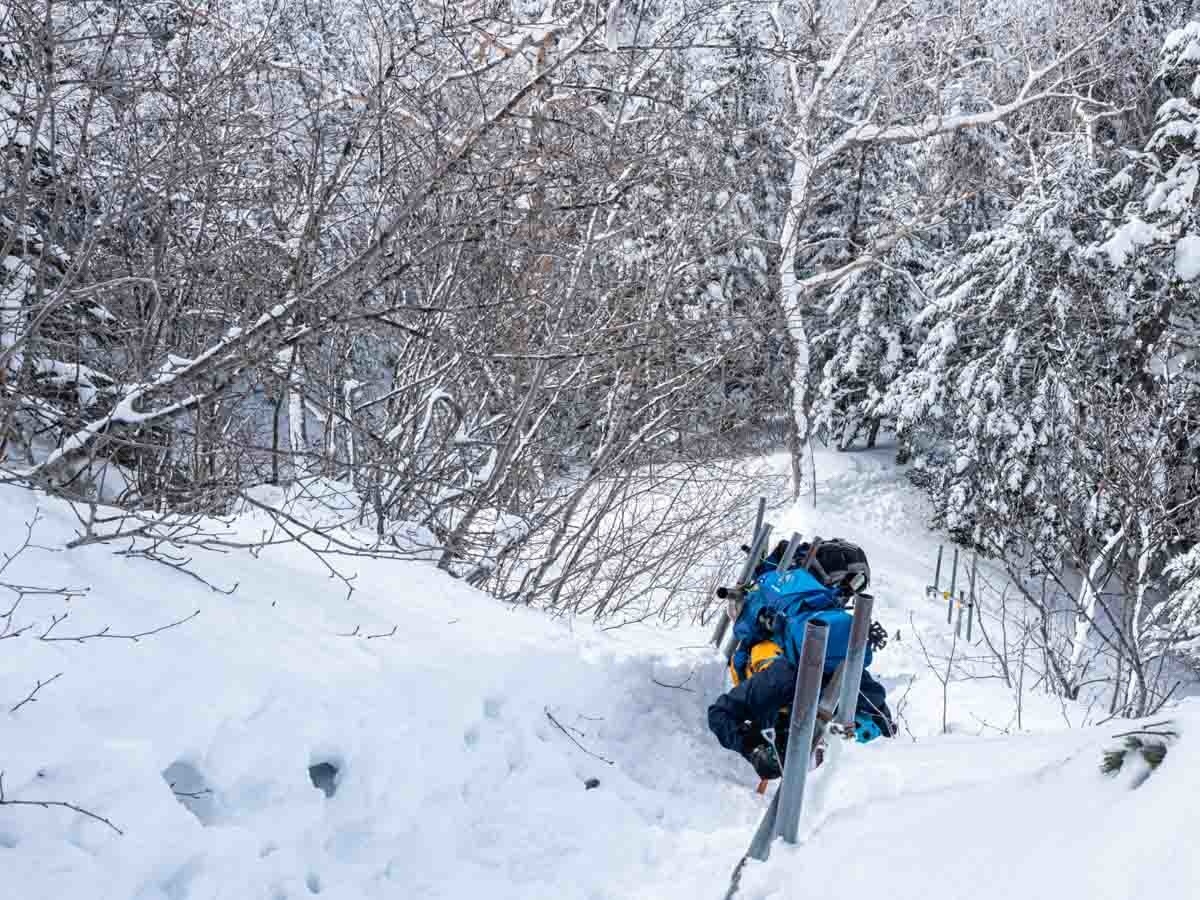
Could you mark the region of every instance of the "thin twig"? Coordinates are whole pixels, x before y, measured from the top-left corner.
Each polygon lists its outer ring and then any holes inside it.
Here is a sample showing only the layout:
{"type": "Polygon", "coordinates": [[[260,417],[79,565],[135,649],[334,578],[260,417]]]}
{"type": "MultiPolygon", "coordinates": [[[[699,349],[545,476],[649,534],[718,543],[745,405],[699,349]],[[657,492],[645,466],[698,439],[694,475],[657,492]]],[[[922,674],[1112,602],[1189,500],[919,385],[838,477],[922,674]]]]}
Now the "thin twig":
{"type": "Polygon", "coordinates": [[[680,690],[688,692],[695,693],[695,689],[690,688],[686,686],[695,674],[694,668],[684,681],[679,684],[670,684],[662,682],[651,676],[651,681],[655,684],[665,688],[680,690]]]}
{"type": "Polygon", "coordinates": [[[184,618],[153,629],[133,634],[115,634],[110,632],[111,626],[107,625],[98,632],[90,634],[55,637],[50,636],[51,632],[63,621],[68,617],[69,613],[64,613],[58,616],[52,616],[52,621],[43,634],[39,636],[39,640],[50,642],[61,641],[70,641],[81,643],[87,640],[103,638],[125,640],[136,642],[142,638],[154,635],[183,624],[197,617],[201,612],[198,608],[196,611],[184,618]]]}
{"type": "Polygon", "coordinates": [[[4,773],[0,770],[0,806],[35,806],[47,809],[54,807],[65,808],[73,811],[106,825],[120,835],[124,835],[123,831],[108,819],[72,803],[61,801],[10,800],[5,797],[3,782],[4,773]]]}
{"type": "Polygon", "coordinates": [[[137,549],[132,548],[122,551],[118,551],[116,555],[131,558],[143,558],[163,565],[189,576],[195,580],[208,587],[214,592],[228,596],[234,594],[238,589],[240,582],[236,582],[230,589],[221,589],[187,567],[192,563],[191,557],[173,557],[158,551],[153,547],[137,549]]]}
{"type": "Polygon", "coordinates": [[[36,694],[43,688],[61,677],[64,673],[60,672],[45,681],[38,680],[35,688],[22,700],[14,706],[10,708],[10,713],[14,713],[27,703],[36,702],[36,694]]]}
{"type": "Polygon", "coordinates": [[[1173,722],[1169,720],[1164,721],[1149,724],[1139,729],[1113,735],[1112,738],[1119,738],[1132,736],[1143,735],[1174,738],[1178,736],[1178,732],[1172,729],[1163,731],[1152,730],[1173,725],[1173,722]]]}
{"type": "Polygon", "coordinates": [[[17,598],[7,612],[1,615],[0,618],[4,620],[4,628],[0,632],[0,640],[17,637],[32,627],[32,623],[19,628],[13,629],[12,624],[12,619],[25,596],[24,594],[19,594],[17,598]]]}
{"type": "Polygon", "coordinates": [[[202,797],[213,793],[212,789],[206,788],[196,791],[182,791],[174,789],[176,782],[171,782],[169,786],[176,797],[191,799],[198,799],[202,797]]]}
{"type": "Polygon", "coordinates": [[[589,755],[609,765],[615,765],[614,761],[610,760],[591,751],[585,747],[553,716],[548,707],[544,707],[544,711],[548,719],[580,749],[589,755]]]}

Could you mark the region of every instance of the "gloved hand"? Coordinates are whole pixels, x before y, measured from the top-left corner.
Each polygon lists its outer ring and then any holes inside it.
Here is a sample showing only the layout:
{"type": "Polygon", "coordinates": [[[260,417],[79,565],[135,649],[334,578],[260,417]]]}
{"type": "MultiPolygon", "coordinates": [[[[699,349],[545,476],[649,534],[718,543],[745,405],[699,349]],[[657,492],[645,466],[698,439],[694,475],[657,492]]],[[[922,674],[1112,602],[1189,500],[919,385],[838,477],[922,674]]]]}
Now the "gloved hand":
{"type": "Polygon", "coordinates": [[[854,733],[855,738],[858,743],[867,743],[881,736],[883,731],[872,717],[859,714],[855,716],[854,733]]]}
{"type": "Polygon", "coordinates": [[[888,641],[888,635],[885,628],[876,620],[871,626],[868,633],[868,645],[875,651],[882,650],[886,645],[888,641]]]}
{"type": "Polygon", "coordinates": [[[781,777],[782,769],[778,755],[770,744],[764,743],[759,745],[749,753],[748,758],[758,776],[763,779],[771,780],[781,777]]]}

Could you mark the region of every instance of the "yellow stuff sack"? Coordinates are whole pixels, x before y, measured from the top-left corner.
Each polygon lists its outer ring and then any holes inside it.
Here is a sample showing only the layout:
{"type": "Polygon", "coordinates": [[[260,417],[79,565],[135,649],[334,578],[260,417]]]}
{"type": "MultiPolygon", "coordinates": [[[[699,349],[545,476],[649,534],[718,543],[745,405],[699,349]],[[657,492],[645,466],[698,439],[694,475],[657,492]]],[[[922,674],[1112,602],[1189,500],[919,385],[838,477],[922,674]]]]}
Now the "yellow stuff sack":
{"type": "MultiPolygon", "coordinates": [[[[755,644],[750,651],[750,659],[747,668],[747,678],[752,677],[767,668],[779,657],[783,655],[783,650],[778,644],[770,640],[766,640],[755,644]]],[[[731,662],[730,671],[734,686],[739,684],[741,679],[736,668],[731,662]]]]}

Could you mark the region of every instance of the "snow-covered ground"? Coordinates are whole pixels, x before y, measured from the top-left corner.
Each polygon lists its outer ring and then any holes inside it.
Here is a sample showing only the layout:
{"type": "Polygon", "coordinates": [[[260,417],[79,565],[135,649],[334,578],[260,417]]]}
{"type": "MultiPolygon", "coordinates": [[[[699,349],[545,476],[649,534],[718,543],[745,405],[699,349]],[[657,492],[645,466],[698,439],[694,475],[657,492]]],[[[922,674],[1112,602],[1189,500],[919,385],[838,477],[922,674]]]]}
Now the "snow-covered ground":
{"type": "MultiPolygon", "coordinates": [[[[67,506],[14,489],[0,488],[0,549],[14,550],[36,510],[35,543],[0,576],[7,583],[91,589],[70,601],[30,594],[14,611],[9,627],[30,629],[0,643],[0,765],[7,801],[66,801],[106,818],[124,833],[64,807],[0,806],[0,896],[14,900],[372,898],[719,898],[765,806],[747,764],[718,747],[705,728],[705,709],[725,681],[704,629],[659,630],[644,624],[609,630],[500,605],[423,563],[354,559],[339,564],[358,573],[352,595],[301,547],[193,554],[192,569],[220,587],[239,585],[228,597],[171,568],[98,546],[58,551],[79,525],[67,506]],[[140,640],[39,641],[55,616],[70,611],[49,636],[136,633],[185,618],[198,609],[194,620],[140,640]],[[326,762],[339,770],[328,791],[315,787],[309,769],[326,762]],[[61,673],[30,702],[9,713],[38,683],[61,673]]],[[[1169,889],[1173,897],[1200,897],[1200,865],[1188,847],[1199,821],[1200,745],[1186,736],[1141,789],[1097,773],[1101,751],[1127,723],[1072,730],[1086,715],[1038,692],[1022,696],[1022,734],[1014,727],[1015,692],[995,678],[951,682],[943,736],[943,687],[928,663],[949,648],[944,608],[924,596],[939,538],[925,529],[923,504],[878,454],[818,454],[818,500],[772,516],[778,527],[861,542],[871,558],[878,617],[895,635],[874,666],[904,724],[899,739],[852,746],[815,776],[800,847],[776,849],[769,863],[747,868],[740,897],[882,896],[892,898],[1130,898],[1169,889]]],[[[1200,718],[1196,704],[1174,714],[1183,729],[1200,718]]],[[[263,525],[249,513],[237,525],[249,536],[263,525]]],[[[0,596],[0,633],[11,601],[0,596]]]]}

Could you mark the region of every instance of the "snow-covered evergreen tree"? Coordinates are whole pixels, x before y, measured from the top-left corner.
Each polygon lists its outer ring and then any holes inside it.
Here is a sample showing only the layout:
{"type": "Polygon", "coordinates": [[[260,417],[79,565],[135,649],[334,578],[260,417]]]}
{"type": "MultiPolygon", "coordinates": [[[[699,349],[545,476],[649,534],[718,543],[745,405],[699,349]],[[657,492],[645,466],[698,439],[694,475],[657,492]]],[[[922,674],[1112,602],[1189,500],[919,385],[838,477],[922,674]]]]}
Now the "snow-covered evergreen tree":
{"type": "Polygon", "coordinates": [[[900,439],[924,445],[928,452],[919,462],[936,478],[934,497],[940,515],[949,527],[969,537],[984,506],[1000,521],[1034,512],[1047,482],[1070,477],[1070,466],[1061,451],[1074,432],[1084,399],[1077,394],[1089,374],[1105,366],[1103,297],[1107,287],[1087,255],[1103,182],[1075,145],[1063,147],[1054,170],[1028,193],[998,228],[972,236],[960,258],[949,260],[930,287],[932,298],[912,321],[923,337],[910,367],[892,384],[882,408],[896,419],[900,439]]]}
{"type": "Polygon", "coordinates": [[[1125,295],[1129,328],[1122,337],[1126,344],[1124,363],[1131,378],[1194,377],[1200,349],[1200,92],[1200,22],[1194,22],[1170,34],[1164,46],[1158,80],[1171,95],[1158,109],[1156,129],[1142,152],[1131,153],[1132,160],[1113,181],[1113,192],[1126,201],[1115,217],[1110,234],[1099,248],[1113,266],[1127,275],[1125,295]]]}
{"type": "Polygon", "coordinates": [[[1200,671],[1200,543],[1187,553],[1176,557],[1168,566],[1166,570],[1168,597],[1150,623],[1150,640],[1160,647],[1182,655],[1196,671],[1200,671]]]}
{"type": "Polygon", "coordinates": [[[833,289],[815,322],[814,355],[822,367],[814,405],[814,428],[840,449],[848,449],[858,438],[873,446],[886,417],[882,405],[890,385],[908,366],[907,357],[912,353],[910,321],[923,304],[922,284],[933,263],[932,253],[920,243],[905,240],[899,243],[878,266],[854,274],[833,289]]]}

